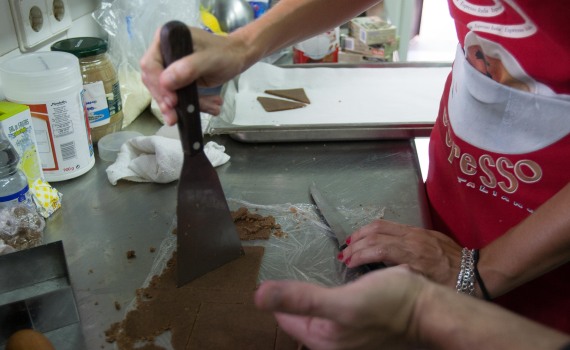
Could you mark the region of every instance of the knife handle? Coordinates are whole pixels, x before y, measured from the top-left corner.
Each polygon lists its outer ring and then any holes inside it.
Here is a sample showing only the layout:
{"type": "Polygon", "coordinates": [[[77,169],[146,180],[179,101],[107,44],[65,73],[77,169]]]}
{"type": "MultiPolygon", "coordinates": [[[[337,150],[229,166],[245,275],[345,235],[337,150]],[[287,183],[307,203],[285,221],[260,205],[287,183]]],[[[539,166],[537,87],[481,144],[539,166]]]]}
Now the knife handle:
{"type": "MultiPolygon", "coordinates": [[[[178,90],[177,91],[178,102],[175,108],[178,119],[178,125],[183,151],[192,155],[203,151],[203,139],[200,114],[200,109],[197,86],[195,81],[190,84],[178,90]]],[[[187,25],[179,21],[170,21],[163,26],[160,33],[160,48],[165,68],[175,61],[193,53],[193,43],[191,33],[187,25]]]]}

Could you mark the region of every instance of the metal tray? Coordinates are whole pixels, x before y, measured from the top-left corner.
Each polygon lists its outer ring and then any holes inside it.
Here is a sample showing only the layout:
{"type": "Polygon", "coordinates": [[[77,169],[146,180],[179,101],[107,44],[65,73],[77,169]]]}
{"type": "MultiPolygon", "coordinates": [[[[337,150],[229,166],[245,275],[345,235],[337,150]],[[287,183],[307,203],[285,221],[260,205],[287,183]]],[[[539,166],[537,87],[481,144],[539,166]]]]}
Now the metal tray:
{"type": "Polygon", "coordinates": [[[0,346],[5,343],[11,334],[21,329],[33,329],[42,333],[49,339],[58,350],[84,348],[84,343],[79,316],[70,279],[62,242],[58,241],[36,247],[0,256],[0,346]]]}
{"type": "MultiPolygon", "coordinates": [[[[399,122],[394,115],[394,122],[384,123],[348,123],[322,124],[287,125],[240,125],[232,123],[233,106],[224,105],[222,112],[219,117],[212,118],[205,132],[211,135],[228,135],[237,141],[254,143],[259,142],[292,142],[315,141],[348,141],[388,139],[408,139],[418,137],[426,137],[430,135],[434,122],[419,121],[415,122],[399,122]]],[[[403,63],[396,62],[392,63],[348,64],[326,64],[280,65],[281,68],[303,68],[307,69],[323,67],[330,68],[349,68],[353,69],[366,68],[380,69],[385,68],[434,68],[451,67],[451,63],[445,62],[411,62],[403,63]]],[[[227,92],[227,84],[222,91],[222,97],[227,92]]],[[[236,84],[239,77],[236,77],[231,83],[236,84]]]]}

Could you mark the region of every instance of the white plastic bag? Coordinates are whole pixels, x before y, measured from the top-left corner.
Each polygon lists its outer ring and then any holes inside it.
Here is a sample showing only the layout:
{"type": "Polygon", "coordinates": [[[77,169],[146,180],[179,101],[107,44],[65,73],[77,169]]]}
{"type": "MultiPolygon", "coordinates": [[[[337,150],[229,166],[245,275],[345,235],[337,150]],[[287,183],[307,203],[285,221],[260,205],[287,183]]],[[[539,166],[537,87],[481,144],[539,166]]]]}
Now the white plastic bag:
{"type": "Polygon", "coordinates": [[[151,101],[151,96],[141,80],[139,61],[149,46],[157,29],[167,22],[173,20],[178,20],[193,26],[200,26],[199,0],[101,0],[100,7],[93,12],[93,17],[96,21],[108,34],[109,47],[108,52],[118,72],[123,104],[124,117],[123,128],[128,125],[143,111],[148,107],[151,101]]]}

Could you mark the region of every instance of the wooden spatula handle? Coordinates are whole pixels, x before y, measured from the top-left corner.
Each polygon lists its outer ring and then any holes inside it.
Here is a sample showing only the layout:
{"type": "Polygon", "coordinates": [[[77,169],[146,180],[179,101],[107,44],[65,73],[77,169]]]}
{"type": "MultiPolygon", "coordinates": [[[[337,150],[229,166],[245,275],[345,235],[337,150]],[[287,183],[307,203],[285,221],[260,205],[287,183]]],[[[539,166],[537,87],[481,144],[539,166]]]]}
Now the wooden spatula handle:
{"type": "MultiPolygon", "coordinates": [[[[192,82],[191,84],[181,89],[177,90],[178,103],[176,109],[178,120],[178,126],[183,149],[184,153],[188,152],[192,155],[203,151],[203,140],[200,116],[200,109],[196,82],[192,82]]],[[[191,33],[188,27],[183,23],[179,21],[172,21],[167,23],[162,27],[160,35],[161,50],[164,66],[167,67],[175,61],[193,53],[193,45],[191,33]]]]}

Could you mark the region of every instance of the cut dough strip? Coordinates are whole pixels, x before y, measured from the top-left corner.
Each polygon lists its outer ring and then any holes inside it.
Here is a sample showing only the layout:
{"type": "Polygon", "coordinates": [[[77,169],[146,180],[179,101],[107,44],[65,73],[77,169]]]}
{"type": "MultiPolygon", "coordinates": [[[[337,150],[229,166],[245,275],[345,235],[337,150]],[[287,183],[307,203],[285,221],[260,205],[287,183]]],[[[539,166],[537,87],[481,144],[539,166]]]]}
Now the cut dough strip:
{"type": "Polygon", "coordinates": [[[263,91],[268,94],[280,97],[285,98],[304,103],[309,104],[310,104],[310,101],[305,92],[303,88],[297,88],[293,89],[268,90],[263,91]]]}
{"type": "Polygon", "coordinates": [[[302,103],[273,98],[263,97],[257,97],[257,99],[261,104],[265,111],[270,112],[289,110],[294,109],[306,107],[306,105],[302,103]]]}

